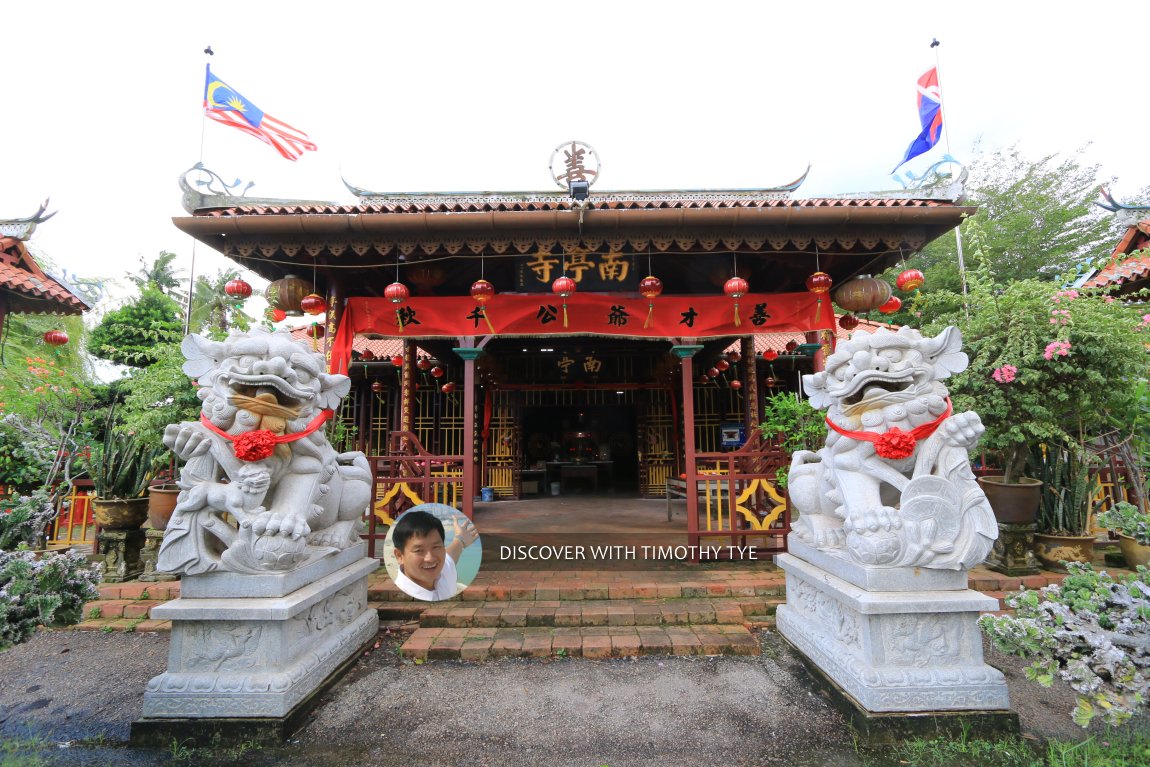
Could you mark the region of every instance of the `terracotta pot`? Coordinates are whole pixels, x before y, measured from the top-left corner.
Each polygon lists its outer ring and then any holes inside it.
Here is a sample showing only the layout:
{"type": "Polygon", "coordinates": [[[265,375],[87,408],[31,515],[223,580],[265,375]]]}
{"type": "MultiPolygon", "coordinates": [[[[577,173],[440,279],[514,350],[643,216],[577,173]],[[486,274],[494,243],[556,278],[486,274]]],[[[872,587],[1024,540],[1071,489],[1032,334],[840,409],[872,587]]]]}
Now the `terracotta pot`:
{"type": "Polygon", "coordinates": [[[1004,476],[981,476],[978,480],[990,504],[998,522],[1008,524],[1028,524],[1034,522],[1041,499],[1042,481],[1022,476],[1017,483],[1009,484],[1003,481],[1004,476]]]}
{"type": "Polygon", "coordinates": [[[1119,533],[1118,538],[1119,547],[1125,558],[1128,568],[1133,569],[1138,566],[1150,566],[1150,546],[1139,544],[1135,538],[1119,533]]]}
{"type": "Polygon", "coordinates": [[[93,503],[95,521],[101,528],[110,530],[139,528],[146,519],[148,510],[148,498],[143,498],[123,500],[119,499],[106,499],[94,498],[93,503]]]}
{"type": "Polygon", "coordinates": [[[1041,533],[1035,533],[1034,540],[1035,556],[1045,569],[1061,572],[1067,571],[1062,561],[1090,563],[1093,559],[1093,551],[1095,540],[1094,536],[1066,536],[1041,533]]]}
{"type": "Polygon", "coordinates": [[[147,520],[151,528],[164,531],[174,511],[180,489],[177,484],[166,484],[149,487],[147,520]]]}

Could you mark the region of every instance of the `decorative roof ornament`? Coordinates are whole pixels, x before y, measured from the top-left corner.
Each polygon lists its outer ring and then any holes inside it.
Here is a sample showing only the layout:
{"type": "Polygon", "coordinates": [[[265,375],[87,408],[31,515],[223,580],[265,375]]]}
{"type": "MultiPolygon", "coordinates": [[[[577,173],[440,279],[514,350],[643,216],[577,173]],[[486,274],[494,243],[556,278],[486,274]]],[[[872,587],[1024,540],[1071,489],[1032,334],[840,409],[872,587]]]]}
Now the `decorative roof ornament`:
{"type": "Polygon", "coordinates": [[[919,176],[907,171],[905,180],[898,174],[892,174],[893,178],[903,187],[899,190],[873,191],[835,195],[836,199],[903,199],[947,201],[961,203],[965,198],[965,183],[969,175],[966,167],[950,155],[946,154],[919,176]]]}
{"type": "Polygon", "coordinates": [[[27,241],[35,230],[37,224],[45,222],[56,215],[55,211],[44,216],[50,199],[46,199],[41,205],[35,214],[29,217],[13,219],[0,219],[0,237],[10,237],[23,241],[27,241]]]}
{"type": "Polygon", "coordinates": [[[598,179],[602,168],[597,152],[588,144],[575,140],[558,145],[552,152],[549,165],[549,170],[553,181],[563,190],[571,192],[573,182],[585,182],[587,187],[593,186],[598,179]]]}
{"type": "Polygon", "coordinates": [[[1115,214],[1116,223],[1127,226],[1136,226],[1144,219],[1150,218],[1150,203],[1138,205],[1125,205],[1116,201],[1105,186],[1099,186],[1099,199],[1094,204],[1103,209],[1115,214]]]}
{"type": "Polygon", "coordinates": [[[337,203],[326,201],[308,201],[268,198],[246,197],[247,191],[255,185],[255,181],[248,181],[236,195],[235,191],[245,182],[238,178],[229,184],[218,174],[204,167],[203,163],[198,162],[179,176],[179,185],[182,191],[182,206],[189,213],[193,214],[199,210],[214,208],[227,208],[241,205],[259,207],[307,204],[322,205],[336,205],[337,203]]]}

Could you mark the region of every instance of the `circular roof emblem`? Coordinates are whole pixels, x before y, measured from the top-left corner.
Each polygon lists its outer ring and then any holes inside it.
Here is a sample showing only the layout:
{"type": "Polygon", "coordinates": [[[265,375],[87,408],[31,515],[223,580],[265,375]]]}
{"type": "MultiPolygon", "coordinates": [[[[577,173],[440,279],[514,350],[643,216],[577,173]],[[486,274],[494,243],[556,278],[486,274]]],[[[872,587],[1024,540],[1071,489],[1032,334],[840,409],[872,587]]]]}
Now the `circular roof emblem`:
{"type": "Polygon", "coordinates": [[[572,181],[584,181],[590,186],[594,184],[600,172],[601,166],[597,153],[590,145],[577,141],[570,141],[559,145],[552,153],[549,170],[553,179],[560,188],[570,191],[572,181]]]}

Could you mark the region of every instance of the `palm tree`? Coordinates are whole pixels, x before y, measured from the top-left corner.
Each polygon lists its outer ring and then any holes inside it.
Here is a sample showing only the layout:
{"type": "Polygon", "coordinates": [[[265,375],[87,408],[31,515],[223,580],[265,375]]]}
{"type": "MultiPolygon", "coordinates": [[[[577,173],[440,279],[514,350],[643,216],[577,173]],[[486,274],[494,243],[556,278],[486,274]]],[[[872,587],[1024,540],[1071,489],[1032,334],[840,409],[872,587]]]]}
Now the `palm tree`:
{"type": "Polygon", "coordinates": [[[189,328],[192,332],[205,331],[213,335],[226,335],[233,327],[240,330],[248,330],[253,319],[243,312],[241,303],[227,295],[224,290],[226,283],[241,276],[236,269],[218,270],[213,277],[201,276],[196,277],[192,300],[192,309],[189,328]]]}
{"type": "Polygon", "coordinates": [[[154,287],[182,304],[186,303],[186,296],[180,289],[182,281],[177,275],[178,271],[171,265],[178,255],[167,251],[161,251],[157,258],[149,265],[141,255],[140,260],[142,267],[136,274],[127,274],[128,278],[137,288],[141,293],[149,287],[154,287]]]}

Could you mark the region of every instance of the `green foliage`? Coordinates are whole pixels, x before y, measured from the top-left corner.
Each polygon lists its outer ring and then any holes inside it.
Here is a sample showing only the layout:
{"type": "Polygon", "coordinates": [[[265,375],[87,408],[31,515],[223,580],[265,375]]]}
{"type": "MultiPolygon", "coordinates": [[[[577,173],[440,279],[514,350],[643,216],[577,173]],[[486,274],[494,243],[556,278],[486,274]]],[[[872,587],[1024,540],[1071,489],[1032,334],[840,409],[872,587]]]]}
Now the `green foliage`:
{"type": "Polygon", "coordinates": [[[137,299],[120,309],[106,314],[90,335],[89,350],[93,355],[117,364],[139,367],[145,367],[156,361],[156,347],[164,342],[176,342],[182,335],[183,325],[179,317],[180,310],[176,301],[154,288],[147,288],[137,299]]]}
{"type": "Polygon", "coordinates": [[[905,764],[914,767],[1042,767],[1042,760],[1036,756],[1029,743],[1020,736],[1014,736],[998,739],[986,739],[973,737],[965,730],[956,737],[913,738],[897,744],[891,749],[898,764],[905,764]]]}
{"type": "Polygon", "coordinates": [[[165,343],[154,348],[154,362],[146,368],[133,370],[130,376],[122,384],[125,395],[119,414],[123,421],[123,428],[134,433],[142,441],[160,444],[166,425],[197,419],[201,404],[191,380],[182,370],[184,359],[178,343],[165,343]]]}
{"type": "Polygon", "coordinates": [[[29,435],[18,430],[8,422],[0,422],[0,483],[17,492],[28,492],[40,486],[53,461],[53,446],[44,434],[40,433],[30,440],[29,435]]]}
{"type": "MultiPolygon", "coordinates": [[[[1061,291],[1051,283],[1031,278],[1002,284],[985,265],[969,274],[968,310],[964,309],[962,294],[939,291],[940,314],[926,331],[937,332],[949,324],[960,328],[970,364],[967,370],[951,379],[949,385],[956,411],[970,409],[979,413],[986,428],[981,445],[1002,455],[1008,483],[1014,481],[1024,471],[1031,447],[1042,443],[1085,444],[1113,428],[1128,429],[1137,408],[1137,384],[1145,376],[1145,326],[1135,310],[1100,291],[1076,290],[1061,291]]],[[[980,229],[972,227],[970,241],[973,252],[985,255],[980,229]]]]}
{"type": "Polygon", "coordinates": [[[150,265],[141,255],[140,260],[141,268],[135,275],[127,274],[128,278],[136,287],[141,294],[151,290],[156,290],[181,302],[186,301],[185,297],[180,291],[181,281],[172,265],[177,256],[174,252],[162,251],[150,265]]]}
{"type": "Polygon", "coordinates": [[[1150,573],[1145,567],[1117,579],[1079,563],[1069,563],[1069,574],[1060,585],[1050,585],[1037,592],[1024,590],[1006,601],[1016,614],[1003,616],[983,615],[978,623],[1000,651],[1032,660],[1026,678],[1048,687],[1057,679],[1067,682],[1079,695],[1072,717],[1083,728],[1099,715],[1112,725],[1122,724],[1146,705],[1150,684],[1150,573]]]}
{"type": "Polygon", "coordinates": [[[89,461],[89,471],[97,497],[108,500],[117,499],[123,500],[142,497],[167,455],[167,451],[161,443],[141,438],[116,424],[116,407],[111,407],[106,414],[102,442],[96,446],[89,461]]]}
{"type": "Polygon", "coordinates": [[[826,436],[827,430],[823,413],[812,408],[808,401],[787,392],[779,392],[765,397],[763,417],[758,426],[764,438],[777,441],[782,448],[790,453],[802,450],[816,450],[821,447],[826,436]]]}
{"type": "Polygon", "coordinates": [[[55,518],[55,507],[49,493],[44,490],[37,490],[30,495],[24,496],[15,495],[0,499],[0,550],[7,551],[22,547],[35,549],[42,547],[48,527],[55,518]]]}
{"type": "Polygon", "coordinates": [[[219,270],[213,277],[200,276],[196,278],[192,300],[192,311],[189,325],[192,331],[204,333],[217,340],[222,340],[231,331],[245,331],[250,328],[252,320],[242,309],[242,302],[237,301],[226,294],[225,287],[228,282],[240,276],[237,269],[219,270]]]}
{"type": "Polygon", "coordinates": [[[1053,444],[1045,444],[1032,450],[1030,462],[1033,476],[1043,482],[1041,501],[1036,519],[1038,532],[1059,535],[1077,536],[1089,534],[1091,514],[1095,504],[1094,499],[1098,484],[1097,477],[1091,473],[1091,468],[1099,463],[1098,459],[1081,446],[1068,446],[1053,444]]]}
{"type": "Polygon", "coordinates": [[[1114,506],[1098,515],[1096,520],[1099,526],[1135,538],[1140,545],[1150,545],[1150,514],[1140,510],[1132,504],[1125,501],[1120,501],[1114,506]]]}
{"type": "Polygon", "coordinates": [[[0,551],[0,651],[29,639],[38,626],[63,626],[78,623],[82,618],[82,609],[84,604],[97,598],[101,566],[89,563],[84,556],[74,551],[47,554],[41,557],[30,551],[0,551]]]}

